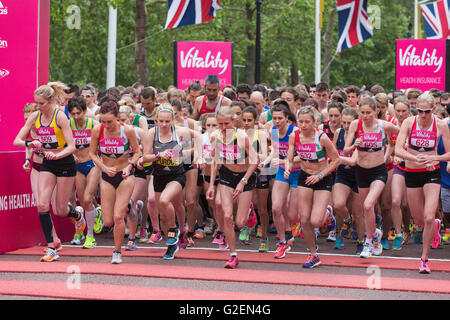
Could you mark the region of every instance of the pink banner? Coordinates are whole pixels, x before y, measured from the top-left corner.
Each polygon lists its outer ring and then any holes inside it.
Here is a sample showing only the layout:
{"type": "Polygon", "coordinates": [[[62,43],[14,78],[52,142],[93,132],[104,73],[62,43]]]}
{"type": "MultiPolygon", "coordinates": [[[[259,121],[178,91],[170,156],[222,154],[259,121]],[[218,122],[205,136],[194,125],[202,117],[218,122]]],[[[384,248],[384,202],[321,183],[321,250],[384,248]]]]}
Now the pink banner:
{"type": "Polygon", "coordinates": [[[412,40],[399,40],[397,42],[396,86],[397,90],[401,89],[416,88],[425,91],[435,88],[444,91],[446,90],[446,71],[448,67],[446,60],[447,53],[446,50],[446,39],[438,39],[432,40],[428,39],[412,40]]]}
{"type": "MultiPolygon", "coordinates": [[[[12,153],[0,153],[0,166],[3,170],[0,186],[0,224],[1,228],[0,247],[0,254],[22,248],[33,246],[39,244],[45,244],[45,239],[40,224],[36,200],[31,191],[30,174],[25,172],[22,167],[25,157],[24,152],[16,152],[12,153]]],[[[72,223],[66,218],[57,217],[52,214],[52,219],[54,223],[56,231],[62,241],[69,241],[73,235],[74,227],[72,223]]]]}
{"type": "MultiPolygon", "coordinates": [[[[22,109],[27,102],[34,102],[33,94],[37,86],[48,83],[49,47],[49,26],[50,0],[0,0],[0,95],[1,99],[0,118],[0,177],[0,224],[2,234],[0,238],[0,254],[20,248],[28,247],[45,242],[40,224],[35,200],[32,195],[29,175],[22,168],[25,157],[23,148],[17,148],[13,146],[13,140],[24,123],[22,109]]],[[[73,234],[74,228],[67,218],[52,217],[58,233],[63,241],[68,241],[73,234]]]]}
{"type": "Polygon", "coordinates": [[[213,74],[218,76],[221,81],[221,88],[226,85],[232,84],[232,72],[233,68],[232,55],[232,42],[206,42],[184,41],[177,41],[174,48],[176,56],[174,65],[175,71],[175,82],[178,89],[186,89],[189,85],[197,80],[203,85],[207,75],[213,74]]]}

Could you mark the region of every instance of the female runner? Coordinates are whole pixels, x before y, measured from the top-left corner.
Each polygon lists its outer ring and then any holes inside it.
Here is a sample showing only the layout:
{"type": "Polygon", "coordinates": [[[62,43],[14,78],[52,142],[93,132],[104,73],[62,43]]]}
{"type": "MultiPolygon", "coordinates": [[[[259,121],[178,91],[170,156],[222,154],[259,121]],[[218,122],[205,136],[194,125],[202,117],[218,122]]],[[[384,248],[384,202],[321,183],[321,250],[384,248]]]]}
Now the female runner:
{"type": "Polygon", "coordinates": [[[418,112],[417,116],[407,118],[403,122],[397,140],[395,151],[397,156],[405,160],[405,180],[408,204],[415,223],[423,228],[423,246],[419,269],[419,273],[430,273],[428,258],[430,246],[437,247],[440,240],[440,220],[435,218],[436,211],[439,203],[441,178],[439,166],[439,161],[450,161],[450,151],[442,155],[437,155],[437,147],[439,139],[442,135],[445,150],[450,150],[450,136],[447,122],[439,119],[433,115],[435,100],[432,95],[425,93],[418,97],[416,108],[418,112]]]}
{"type": "MultiPolygon", "coordinates": [[[[252,147],[249,139],[245,132],[239,129],[233,128],[233,110],[229,107],[221,107],[217,113],[216,117],[219,128],[212,137],[211,141],[213,156],[210,181],[214,181],[218,170],[219,172],[220,181],[217,190],[220,194],[223,211],[224,232],[231,253],[230,258],[225,265],[225,268],[235,269],[239,263],[236,250],[235,239],[233,207],[234,200],[237,200],[237,209],[235,221],[237,227],[242,228],[248,220],[249,216],[249,209],[252,197],[252,191],[255,187],[256,179],[254,172],[257,166],[257,155],[252,147]],[[219,164],[222,164],[219,171],[217,168],[219,164]]],[[[215,195],[215,188],[211,183],[206,195],[207,200],[213,200],[215,195]]]]}
{"type": "MultiPolygon", "coordinates": [[[[76,150],[74,154],[77,170],[75,183],[79,201],[85,212],[85,217],[87,225],[87,235],[83,248],[88,249],[92,248],[97,244],[94,235],[94,228],[98,234],[101,229],[101,223],[98,216],[98,213],[93,203],[95,193],[98,187],[100,179],[100,172],[91,159],[89,155],[89,147],[91,142],[92,130],[98,122],[86,116],[86,112],[87,106],[84,98],[79,97],[74,97],[68,101],[68,111],[70,115],[70,125],[74,138],[76,150]]],[[[85,236],[82,234],[74,234],[79,239],[85,236]]]]}
{"type": "Polygon", "coordinates": [[[140,156],[140,152],[134,152],[133,157],[129,159],[130,148],[133,150],[139,150],[139,146],[134,129],[119,122],[119,107],[116,101],[111,99],[107,99],[101,104],[100,111],[101,124],[94,127],[92,134],[91,142],[89,153],[96,166],[102,171],[102,177],[100,185],[101,194],[102,214],[104,225],[108,227],[114,225],[114,249],[111,262],[113,264],[118,264],[122,263],[121,247],[125,232],[125,217],[128,210],[128,205],[134,189],[135,179],[133,172],[140,156]],[[100,159],[98,156],[98,147],[101,154],[100,159]]]}
{"type": "Polygon", "coordinates": [[[272,149],[270,155],[263,162],[259,164],[259,168],[265,168],[269,163],[274,167],[278,167],[278,169],[272,191],[277,189],[277,192],[272,192],[272,214],[277,233],[279,240],[274,258],[280,259],[284,258],[286,254],[290,249],[294,239],[290,228],[290,224],[300,221],[297,202],[297,192],[298,178],[300,174],[300,166],[291,168],[289,179],[284,178],[284,167],[289,147],[289,137],[292,132],[298,130],[295,125],[289,122],[289,118],[296,118],[291,113],[286,102],[280,99],[276,99],[271,110],[273,126],[270,135],[272,149]]]}
{"type": "Polygon", "coordinates": [[[38,181],[38,209],[40,221],[48,247],[45,254],[40,260],[44,262],[51,262],[59,259],[53,237],[53,225],[49,210],[50,204],[54,190],[56,189],[56,196],[54,213],[59,216],[67,216],[74,221],[76,233],[80,233],[84,231],[86,225],[83,215],[83,209],[79,207],[74,208],[69,204],[69,200],[73,193],[76,173],[76,167],[73,155],[75,146],[68,119],[55,103],[65,97],[65,84],[54,82],[39,87],[34,93],[34,95],[38,110],[30,115],[26,123],[17,136],[17,146],[28,147],[40,151],[45,155],[40,169],[38,181]],[[33,127],[38,139],[32,141],[25,139],[33,127]]]}
{"type": "Polygon", "coordinates": [[[359,192],[363,208],[366,237],[364,247],[360,255],[361,258],[366,258],[372,255],[381,255],[382,251],[381,241],[382,233],[380,229],[376,228],[375,206],[385,186],[388,176],[385,160],[385,155],[384,150],[387,144],[387,136],[398,134],[399,129],[391,123],[383,120],[377,119],[377,107],[376,102],[372,97],[362,99],[359,107],[360,119],[353,121],[350,126],[344,149],[344,154],[348,155],[357,149],[358,153],[356,168],[356,175],[359,192]]]}
{"type": "Polygon", "coordinates": [[[289,138],[289,148],[284,177],[289,179],[294,163],[294,149],[299,156],[301,165],[301,170],[299,178],[299,187],[297,193],[299,200],[298,202],[303,234],[308,246],[310,253],[306,263],[303,264],[303,268],[313,268],[321,263],[317,253],[317,244],[314,229],[323,225],[326,219],[327,210],[331,197],[331,193],[333,185],[333,178],[331,173],[337,168],[340,163],[339,155],[335,147],[326,134],[315,127],[315,115],[313,107],[304,107],[299,110],[298,117],[298,121],[300,129],[292,133],[289,138]]]}

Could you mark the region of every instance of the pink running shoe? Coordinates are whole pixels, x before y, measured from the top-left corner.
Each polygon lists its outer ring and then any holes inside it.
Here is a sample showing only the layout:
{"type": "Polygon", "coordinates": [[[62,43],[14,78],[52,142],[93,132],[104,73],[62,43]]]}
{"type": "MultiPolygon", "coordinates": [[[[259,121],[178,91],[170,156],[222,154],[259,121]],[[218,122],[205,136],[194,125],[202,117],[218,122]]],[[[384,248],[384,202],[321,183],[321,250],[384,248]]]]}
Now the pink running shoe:
{"type": "Polygon", "coordinates": [[[149,238],[148,241],[148,243],[154,244],[162,240],[162,236],[161,231],[156,231],[158,232],[153,232],[149,238]]]}
{"type": "Polygon", "coordinates": [[[249,209],[249,217],[247,222],[247,226],[251,228],[256,224],[257,220],[256,212],[255,212],[253,203],[251,203],[249,209]]]}
{"type": "Polygon", "coordinates": [[[238,257],[236,256],[230,256],[230,258],[226,263],[224,267],[224,268],[233,269],[237,268],[239,264],[238,257]]]}
{"type": "Polygon", "coordinates": [[[225,236],[223,237],[223,241],[220,245],[219,243],[219,249],[228,249],[228,246],[225,236]]]}
{"type": "Polygon", "coordinates": [[[219,245],[223,243],[224,241],[224,233],[222,232],[217,232],[216,235],[213,240],[212,243],[219,244],[219,245]]]}
{"type": "Polygon", "coordinates": [[[432,248],[435,249],[439,246],[441,240],[440,235],[440,230],[441,222],[439,219],[435,219],[435,229],[434,239],[431,245],[432,248]]]}
{"type": "Polygon", "coordinates": [[[430,274],[430,270],[428,260],[429,259],[425,260],[422,259],[420,260],[419,273],[424,274],[430,274]]]}

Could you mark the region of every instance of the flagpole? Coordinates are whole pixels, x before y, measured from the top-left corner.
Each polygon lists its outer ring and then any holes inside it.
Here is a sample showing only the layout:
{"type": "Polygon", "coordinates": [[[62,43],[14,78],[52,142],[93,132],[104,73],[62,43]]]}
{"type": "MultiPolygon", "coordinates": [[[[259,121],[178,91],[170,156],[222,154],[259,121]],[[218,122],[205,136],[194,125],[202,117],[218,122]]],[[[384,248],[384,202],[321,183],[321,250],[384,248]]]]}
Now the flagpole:
{"type": "Polygon", "coordinates": [[[419,0],[414,0],[414,39],[418,39],[418,33],[419,17],[419,11],[418,13],[419,5],[419,0]]]}
{"type": "Polygon", "coordinates": [[[108,36],[108,40],[107,63],[107,78],[106,89],[110,88],[115,86],[116,61],[116,49],[117,27],[117,9],[111,6],[109,8],[109,17],[108,36]]]}
{"type": "Polygon", "coordinates": [[[321,35],[320,24],[321,4],[321,0],[316,0],[315,15],[315,82],[316,84],[320,82],[321,82],[321,35]]]}

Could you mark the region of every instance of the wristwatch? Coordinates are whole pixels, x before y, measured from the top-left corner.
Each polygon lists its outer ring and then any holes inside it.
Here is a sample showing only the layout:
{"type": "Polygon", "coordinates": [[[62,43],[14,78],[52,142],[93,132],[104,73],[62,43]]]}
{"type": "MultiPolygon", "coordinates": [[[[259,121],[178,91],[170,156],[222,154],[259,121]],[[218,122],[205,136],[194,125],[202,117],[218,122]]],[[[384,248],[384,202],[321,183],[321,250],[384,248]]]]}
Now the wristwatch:
{"type": "Polygon", "coordinates": [[[320,180],[324,179],[323,178],[323,174],[321,173],[320,173],[318,174],[317,175],[320,180]]]}
{"type": "Polygon", "coordinates": [[[246,184],[248,183],[248,180],[244,177],[240,180],[246,184]]]}

